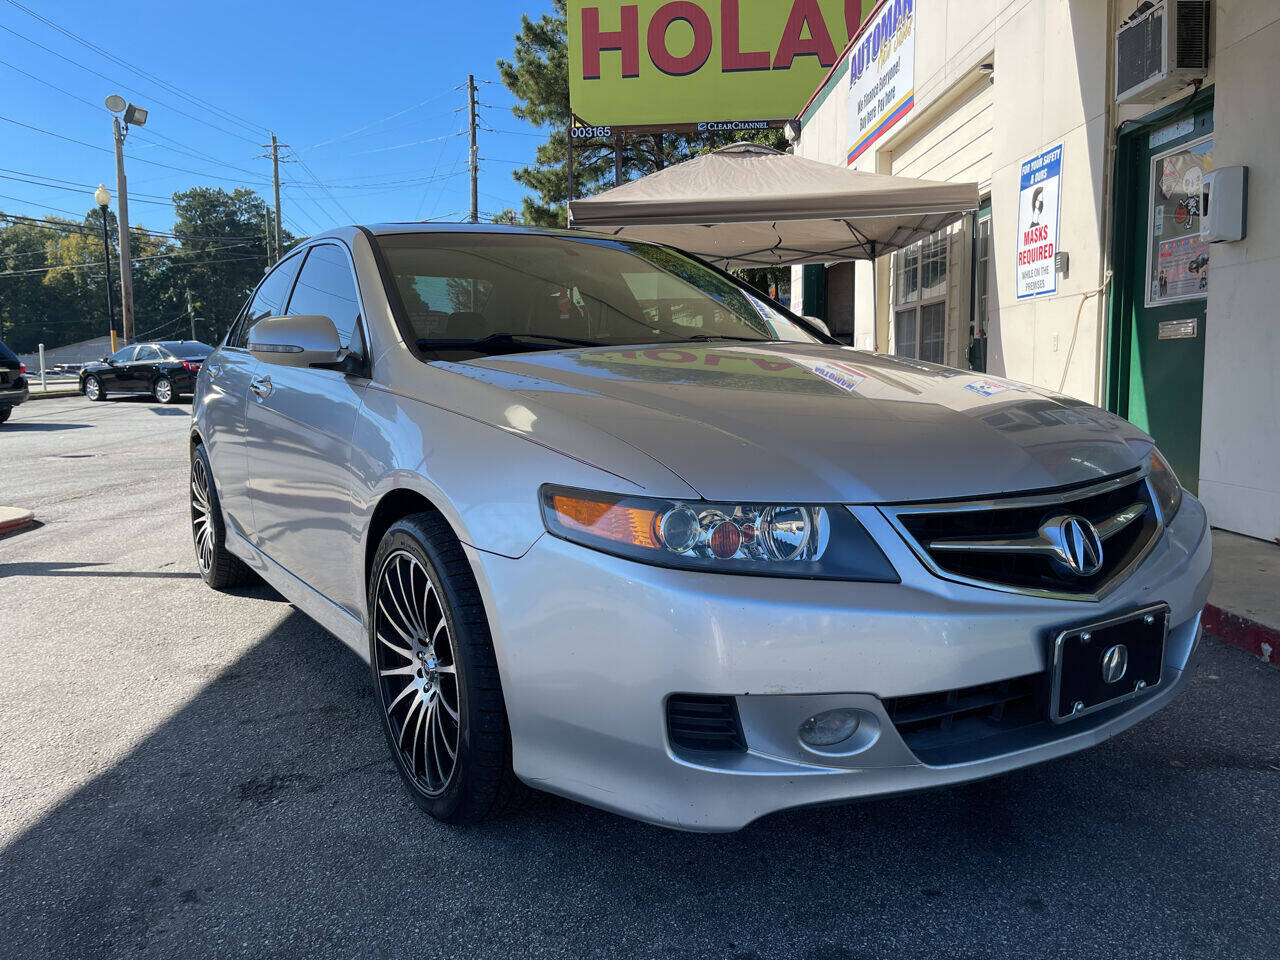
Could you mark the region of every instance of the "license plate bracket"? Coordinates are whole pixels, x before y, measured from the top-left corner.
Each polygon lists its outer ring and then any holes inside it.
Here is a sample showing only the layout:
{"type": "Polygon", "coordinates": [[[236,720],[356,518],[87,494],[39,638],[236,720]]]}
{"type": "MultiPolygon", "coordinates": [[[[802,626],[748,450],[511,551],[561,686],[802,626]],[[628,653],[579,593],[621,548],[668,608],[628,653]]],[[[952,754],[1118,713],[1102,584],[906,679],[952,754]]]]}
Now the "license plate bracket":
{"type": "Polygon", "coordinates": [[[1103,620],[1061,631],[1053,640],[1052,688],[1049,711],[1053,723],[1064,723],[1147,693],[1160,684],[1163,665],[1163,654],[1168,631],[1169,609],[1164,603],[1103,620]]]}

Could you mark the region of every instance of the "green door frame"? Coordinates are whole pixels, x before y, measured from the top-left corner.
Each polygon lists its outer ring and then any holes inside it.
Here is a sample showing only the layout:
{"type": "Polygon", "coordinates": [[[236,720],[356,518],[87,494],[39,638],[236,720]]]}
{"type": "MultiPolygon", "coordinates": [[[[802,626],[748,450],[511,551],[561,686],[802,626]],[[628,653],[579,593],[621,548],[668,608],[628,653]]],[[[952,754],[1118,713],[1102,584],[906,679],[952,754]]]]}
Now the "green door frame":
{"type": "Polygon", "coordinates": [[[1202,299],[1148,305],[1150,238],[1149,210],[1155,188],[1151,181],[1154,159],[1213,133],[1213,91],[1211,87],[1131,124],[1116,138],[1112,232],[1112,279],[1108,314],[1107,408],[1154,435],[1184,485],[1194,493],[1198,490],[1204,354],[1207,302],[1202,299]],[[1194,339],[1163,339],[1156,330],[1168,321],[1181,321],[1189,318],[1197,325],[1194,339]],[[1185,119],[1195,120],[1190,129],[1155,147],[1150,137],[1167,124],[1185,119]]]}
{"type": "Polygon", "coordinates": [[[1133,273],[1135,260],[1140,255],[1145,258],[1145,250],[1139,251],[1134,240],[1134,232],[1126,227],[1136,218],[1146,219],[1148,198],[1134,189],[1136,159],[1140,139],[1162,124],[1212,108],[1214,104],[1214,90],[1212,86],[1196,92],[1192,97],[1156,111],[1136,121],[1118,135],[1113,170],[1114,187],[1111,235],[1112,282],[1109,295],[1106,379],[1106,405],[1108,410],[1121,416],[1127,415],[1132,344],[1130,334],[1134,320],[1134,310],[1144,302],[1144,290],[1133,285],[1129,280],[1133,273]]]}

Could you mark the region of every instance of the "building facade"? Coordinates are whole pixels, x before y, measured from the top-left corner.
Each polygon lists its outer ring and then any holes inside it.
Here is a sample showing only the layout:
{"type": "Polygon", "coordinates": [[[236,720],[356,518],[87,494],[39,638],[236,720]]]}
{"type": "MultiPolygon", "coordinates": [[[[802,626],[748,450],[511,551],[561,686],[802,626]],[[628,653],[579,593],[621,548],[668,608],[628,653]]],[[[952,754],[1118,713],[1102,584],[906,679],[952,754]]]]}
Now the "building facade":
{"type": "Polygon", "coordinates": [[[835,333],[858,347],[988,372],[1095,402],[1127,417],[1153,435],[1187,487],[1203,498],[1215,526],[1267,539],[1280,537],[1280,225],[1280,5],[1273,0],[1220,0],[1183,9],[1208,19],[1208,62],[1198,81],[1120,103],[1116,97],[1116,30],[1142,13],[1138,0],[884,0],[870,16],[798,118],[797,154],[866,171],[979,184],[982,206],[962,223],[909,249],[865,262],[794,268],[792,306],[824,318],[835,333]],[[1204,174],[1236,165],[1247,166],[1247,236],[1236,242],[1209,242],[1200,231],[1204,174]]]}

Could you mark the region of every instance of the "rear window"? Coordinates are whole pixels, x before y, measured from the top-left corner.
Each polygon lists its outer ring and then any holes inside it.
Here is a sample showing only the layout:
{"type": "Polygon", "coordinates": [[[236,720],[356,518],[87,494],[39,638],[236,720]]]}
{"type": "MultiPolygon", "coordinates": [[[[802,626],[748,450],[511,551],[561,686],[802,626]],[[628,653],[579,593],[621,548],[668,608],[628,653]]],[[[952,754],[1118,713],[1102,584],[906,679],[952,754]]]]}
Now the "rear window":
{"type": "Polygon", "coordinates": [[[204,343],[195,341],[165,345],[168,352],[178,359],[203,359],[213,352],[213,347],[204,343]]]}
{"type": "Polygon", "coordinates": [[[0,359],[10,361],[15,363],[18,362],[18,357],[2,342],[0,342],[0,359]]]}

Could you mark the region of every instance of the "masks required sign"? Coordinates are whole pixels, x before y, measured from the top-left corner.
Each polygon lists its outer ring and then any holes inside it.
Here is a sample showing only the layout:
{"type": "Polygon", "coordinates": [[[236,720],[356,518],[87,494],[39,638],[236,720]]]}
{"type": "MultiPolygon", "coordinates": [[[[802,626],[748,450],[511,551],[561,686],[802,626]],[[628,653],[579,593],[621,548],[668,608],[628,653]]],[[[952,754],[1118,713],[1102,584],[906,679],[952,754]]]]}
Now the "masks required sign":
{"type": "Polygon", "coordinates": [[[1062,145],[1058,144],[1021,164],[1015,280],[1016,295],[1019,299],[1057,293],[1055,257],[1057,251],[1061,188],[1062,145]]]}

